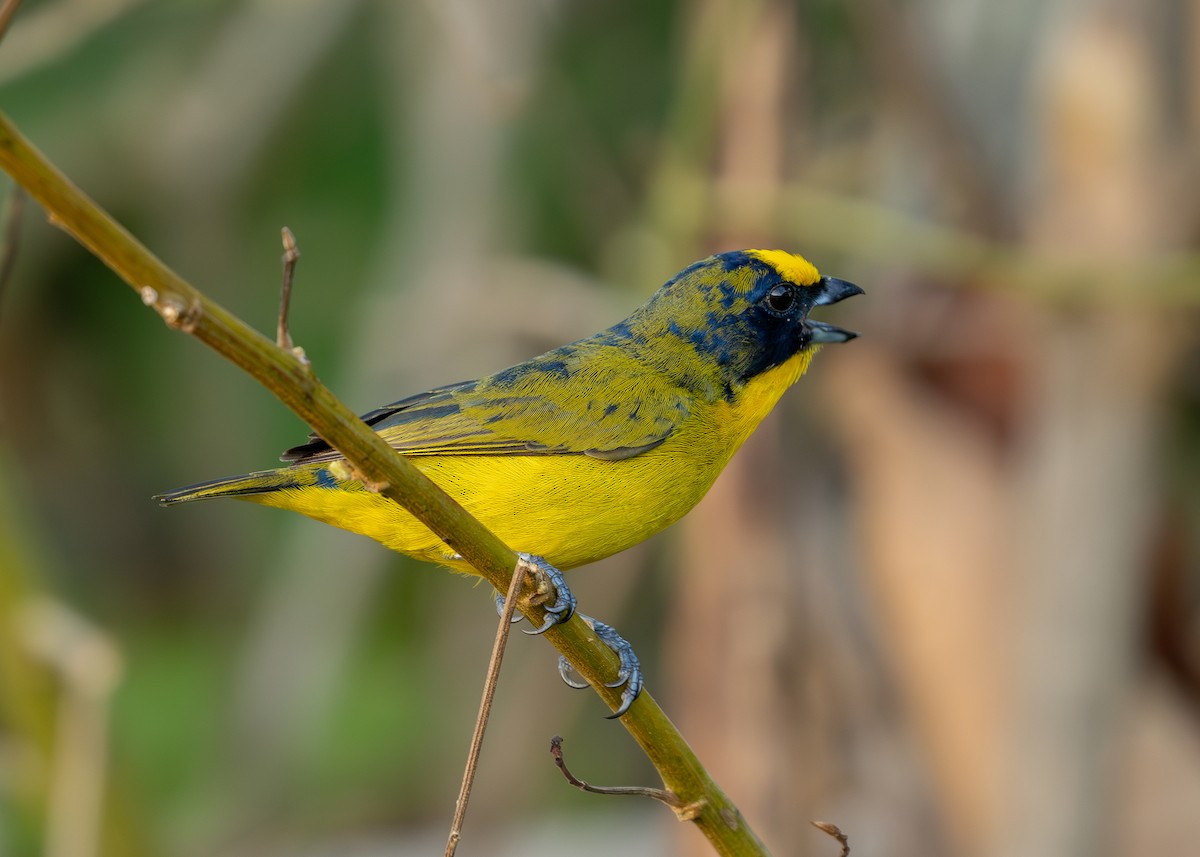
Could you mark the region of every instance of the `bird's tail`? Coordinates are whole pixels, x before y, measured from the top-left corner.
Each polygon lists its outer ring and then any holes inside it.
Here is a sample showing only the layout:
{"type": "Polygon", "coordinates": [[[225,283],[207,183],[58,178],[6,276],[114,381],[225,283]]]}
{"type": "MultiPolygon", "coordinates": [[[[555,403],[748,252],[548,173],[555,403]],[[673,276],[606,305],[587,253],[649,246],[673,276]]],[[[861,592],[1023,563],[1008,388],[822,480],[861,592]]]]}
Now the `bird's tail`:
{"type": "Polygon", "coordinates": [[[321,477],[310,468],[285,468],[252,473],[194,484],[156,495],[152,498],[164,506],[217,497],[233,497],[269,493],[291,488],[298,488],[313,484],[321,477]]]}

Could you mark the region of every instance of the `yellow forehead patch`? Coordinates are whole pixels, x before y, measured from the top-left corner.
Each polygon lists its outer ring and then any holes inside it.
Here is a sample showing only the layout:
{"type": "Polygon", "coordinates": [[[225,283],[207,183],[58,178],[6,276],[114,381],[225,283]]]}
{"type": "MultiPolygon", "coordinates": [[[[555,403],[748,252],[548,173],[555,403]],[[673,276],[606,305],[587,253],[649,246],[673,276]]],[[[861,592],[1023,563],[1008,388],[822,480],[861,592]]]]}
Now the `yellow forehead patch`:
{"type": "Polygon", "coordinates": [[[769,250],[751,249],[746,252],[773,267],[784,279],[801,286],[814,286],[820,278],[818,271],[813,265],[801,256],[780,250],[769,250]]]}

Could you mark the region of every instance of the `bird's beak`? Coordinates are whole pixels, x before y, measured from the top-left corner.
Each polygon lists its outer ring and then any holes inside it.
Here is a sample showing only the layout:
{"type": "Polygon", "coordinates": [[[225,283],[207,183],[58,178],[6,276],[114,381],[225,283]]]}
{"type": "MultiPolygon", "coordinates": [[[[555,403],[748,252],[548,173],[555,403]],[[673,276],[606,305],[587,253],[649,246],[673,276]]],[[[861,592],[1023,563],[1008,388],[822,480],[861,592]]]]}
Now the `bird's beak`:
{"type": "MultiPolygon", "coordinates": [[[[830,277],[822,277],[818,284],[819,291],[813,306],[823,306],[833,304],[865,292],[860,287],[847,281],[830,277]]],[[[811,331],[811,342],[820,344],[845,342],[858,336],[856,332],[849,331],[827,323],[808,319],[807,323],[811,331]]]]}
{"type": "Polygon", "coordinates": [[[863,289],[853,283],[832,277],[822,277],[818,282],[818,295],[814,303],[815,306],[822,306],[836,303],[850,297],[864,293],[863,289]]]}

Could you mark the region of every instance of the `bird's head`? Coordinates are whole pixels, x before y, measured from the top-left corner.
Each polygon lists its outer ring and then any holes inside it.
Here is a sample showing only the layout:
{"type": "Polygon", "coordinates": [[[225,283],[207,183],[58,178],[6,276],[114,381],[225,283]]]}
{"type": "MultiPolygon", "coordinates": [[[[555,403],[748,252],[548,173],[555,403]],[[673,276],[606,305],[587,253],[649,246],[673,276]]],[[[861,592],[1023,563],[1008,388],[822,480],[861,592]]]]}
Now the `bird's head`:
{"type": "Polygon", "coordinates": [[[821,344],[845,342],[858,334],[809,318],[810,310],[862,293],[862,289],[852,283],[820,275],[816,268],[801,256],[783,251],[750,249],[717,254],[687,267],[662,288],[626,322],[650,341],[660,344],[665,358],[677,358],[684,366],[699,368],[727,391],[739,389],[746,381],[799,355],[810,356],[821,344]]]}

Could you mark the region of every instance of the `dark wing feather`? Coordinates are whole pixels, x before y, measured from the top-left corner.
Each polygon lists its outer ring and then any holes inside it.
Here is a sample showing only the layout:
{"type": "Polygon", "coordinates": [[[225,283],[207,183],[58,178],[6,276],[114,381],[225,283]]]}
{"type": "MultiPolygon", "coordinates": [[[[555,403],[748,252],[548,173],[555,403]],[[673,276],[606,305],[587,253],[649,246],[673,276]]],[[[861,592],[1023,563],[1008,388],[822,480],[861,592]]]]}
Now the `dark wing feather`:
{"type": "MultiPolygon", "coordinates": [[[[393,447],[410,456],[437,455],[528,455],[581,454],[611,460],[633,457],[660,445],[690,412],[691,396],[657,372],[652,372],[618,348],[581,343],[559,349],[488,378],[441,387],[382,407],[362,416],[393,447]],[[608,359],[594,359],[601,348],[608,359]]],[[[338,459],[340,454],[321,439],[313,436],[309,443],[287,450],[282,457],[286,462],[307,463],[338,459]]]]}
{"type": "MultiPolygon", "coordinates": [[[[459,409],[452,396],[455,391],[476,386],[477,381],[467,381],[438,388],[400,400],[373,410],[361,416],[362,421],[370,426],[380,426],[399,414],[404,414],[396,421],[403,422],[434,424],[441,418],[452,415],[459,409]]],[[[290,448],[280,455],[280,459],[287,462],[306,463],[336,459],[342,456],[317,434],[312,433],[307,443],[290,448]]]]}

